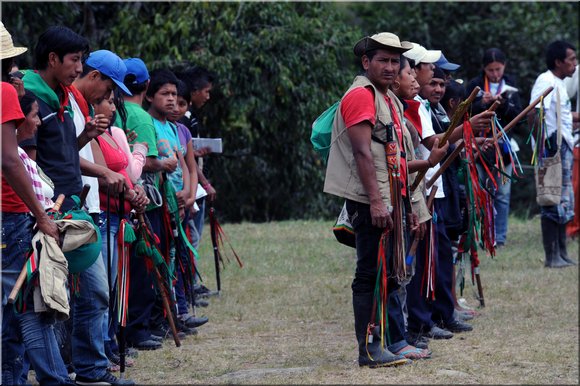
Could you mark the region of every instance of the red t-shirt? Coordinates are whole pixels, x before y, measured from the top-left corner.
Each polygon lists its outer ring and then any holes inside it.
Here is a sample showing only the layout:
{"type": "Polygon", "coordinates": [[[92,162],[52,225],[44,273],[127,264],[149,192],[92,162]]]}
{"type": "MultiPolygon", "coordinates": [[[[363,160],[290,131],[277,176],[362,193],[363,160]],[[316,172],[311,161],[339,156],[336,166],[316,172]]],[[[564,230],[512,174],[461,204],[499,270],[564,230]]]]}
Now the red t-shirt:
{"type": "MultiPolygon", "coordinates": [[[[350,128],[355,125],[365,121],[369,121],[373,127],[376,122],[376,112],[373,88],[359,87],[350,91],[342,100],[340,108],[343,119],[347,128],[350,128]]],[[[392,103],[386,95],[383,95],[387,104],[390,108],[398,139],[399,146],[403,151],[403,129],[400,121],[392,103]]],[[[406,161],[405,157],[400,157],[401,162],[400,179],[402,187],[401,192],[403,196],[406,196],[406,161]]]]}
{"type": "MultiPolygon", "coordinates": [[[[16,89],[10,84],[6,82],[1,82],[1,91],[2,95],[1,108],[1,123],[3,124],[7,122],[14,121],[16,128],[24,121],[25,117],[21,109],[16,89]]],[[[19,213],[23,213],[30,212],[28,208],[7,182],[2,175],[2,193],[1,208],[2,212],[19,213]]]]}

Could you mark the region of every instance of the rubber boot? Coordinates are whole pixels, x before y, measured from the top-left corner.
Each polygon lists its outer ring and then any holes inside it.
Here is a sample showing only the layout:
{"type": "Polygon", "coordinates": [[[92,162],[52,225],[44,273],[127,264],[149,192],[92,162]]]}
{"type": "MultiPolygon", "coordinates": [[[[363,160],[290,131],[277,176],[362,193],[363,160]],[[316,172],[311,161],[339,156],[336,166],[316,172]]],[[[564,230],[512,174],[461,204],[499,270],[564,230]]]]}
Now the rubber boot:
{"type": "Polygon", "coordinates": [[[367,366],[371,368],[395,366],[409,363],[409,360],[400,355],[396,355],[385,348],[381,347],[380,335],[374,331],[368,343],[366,334],[368,325],[371,318],[373,302],[373,293],[363,293],[361,294],[353,294],[353,305],[355,324],[355,331],[359,349],[359,366],[367,366]]]}
{"type": "Polygon", "coordinates": [[[566,241],[567,237],[566,232],[566,224],[559,224],[559,250],[561,259],[567,263],[569,265],[577,265],[577,262],[569,257],[567,251],[566,241]]]}
{"type": "Polygon", "coordinates": [[[560,257],[559,238],[559,224],[547,218],[543,217],[541,219],[542,240],[545,253],[545,267],[552,268],[562,268],[570,265],[560,257]]]}

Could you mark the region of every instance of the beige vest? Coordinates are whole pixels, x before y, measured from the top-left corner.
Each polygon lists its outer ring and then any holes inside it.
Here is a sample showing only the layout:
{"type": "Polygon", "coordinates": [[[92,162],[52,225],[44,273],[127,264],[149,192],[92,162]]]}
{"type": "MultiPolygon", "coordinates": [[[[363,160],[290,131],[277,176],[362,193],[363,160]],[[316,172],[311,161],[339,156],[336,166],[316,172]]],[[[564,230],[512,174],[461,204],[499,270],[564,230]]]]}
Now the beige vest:
{"type": "MultiPolygon", "coordinates": [[[[336,112],[334,119],[330,151],[327,166],[324,188],[324,192],[362,203],[370,204],[369,196],[365,190],[359,177],[356,163],[343,118],[339,107],[336,112]]],[[[372,135],[378,138],[382,141],[386,141],[386,134],[385,125],[393,122],[390,110],[383,96],[365,76],[357,76],[345,94],[358,87],[373,87],[375,95],[376,123],[372,130],[372,135]]],[[[385,150],[384,145],[376,141],[371,140],[370,145],[374,163],[379,190],[384,203],[390,208],[390,191],[385,150]]],[[[399,121],[403,123],[403,106],[395,95],[389,90],[387,94],[390,98],[399,116],[399,121]]]]}

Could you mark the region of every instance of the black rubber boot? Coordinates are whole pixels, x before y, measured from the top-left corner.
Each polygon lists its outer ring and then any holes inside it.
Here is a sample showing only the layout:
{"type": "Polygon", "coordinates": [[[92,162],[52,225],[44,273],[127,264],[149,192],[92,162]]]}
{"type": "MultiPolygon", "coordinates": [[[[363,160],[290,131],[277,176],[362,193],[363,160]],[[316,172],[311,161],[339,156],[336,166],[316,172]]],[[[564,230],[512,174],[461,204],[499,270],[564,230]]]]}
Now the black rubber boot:
{"type": "Polygon", "coordinates": [[[541,221],[541,225],[543,246],[545,251],[545,267],[552,268],[561,268],[569,266],[569,264],[561,258],[559,244],[560,244],[559,235],[559,224],[542,216],[541,221]]]}
{"type": "Polygon", "coordinates": [[[566,240],[567,242],[566,229],[566,224],[559,224],[559,250],[561,259],[567,263],[569,265],[577,265],[577,262],[569,257],[567,251],[566,240]]]}
{"type": "Polygon", "coordinates": [[[366,331],[372,314],[373,297],[373,293],[364,293],[362,294],[353,294],[353,304],[355,324],[355,331],[359,349],[359,366],[367,366],[371,368],[394,366],[406,364],[411,361],[400,355],[395,355],[385,348],[381,347],[380,335],[373,331],[372,336],[367,343],[366,331]]]}

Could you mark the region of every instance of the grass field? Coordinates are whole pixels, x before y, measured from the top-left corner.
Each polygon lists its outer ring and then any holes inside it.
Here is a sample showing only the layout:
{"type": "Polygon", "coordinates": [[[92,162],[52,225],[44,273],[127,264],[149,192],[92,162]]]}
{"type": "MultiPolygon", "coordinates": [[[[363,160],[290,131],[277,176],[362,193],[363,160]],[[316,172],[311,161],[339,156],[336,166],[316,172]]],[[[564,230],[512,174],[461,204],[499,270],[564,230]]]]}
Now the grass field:
{"type": "MultiPolygon", "coordinates": [[[[224,225],[224,229],[245,265],[241,270],[232,259],[222,273],[222,292],[220,297],[211,299],[209,308],[198,309],[198,315],[207,315],[211,321],[199,329],[199,335],[183,340],[181,348],[176,348],[171,340],[165,341],[163,349],[152,352],[141,352],[135,366],[127,370],[127,375],[139,383],[148,384],[482,384],[578,384],[578,268],[544,269],[539,219],[524,221],[511,217],[507,244],[494,259],[480,255],[486,306],[473,322],[474,332],[459,334],[447,341],[431,341],[432,359],[393,369],[360,369],[357,364],[357,351],[354,333],[350,287],[355,267],[354,250],[337,243],[330,230],[332,223],[325,221],[299,221],[259,224],[224,225]]],[[[214,290],[215,278],[209,233],[206,227],[201,249],[201,268],[205,284],[214,290]]],[[[471,307],[477,306],[470,279],[464,296],[471,307]]],[[[570,256],[578,258],[578,241],[568,243],[570,256]]]]}

